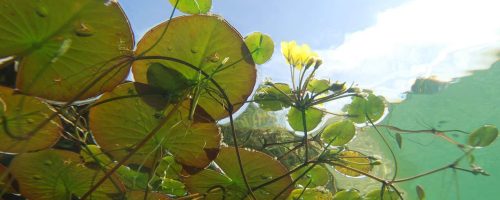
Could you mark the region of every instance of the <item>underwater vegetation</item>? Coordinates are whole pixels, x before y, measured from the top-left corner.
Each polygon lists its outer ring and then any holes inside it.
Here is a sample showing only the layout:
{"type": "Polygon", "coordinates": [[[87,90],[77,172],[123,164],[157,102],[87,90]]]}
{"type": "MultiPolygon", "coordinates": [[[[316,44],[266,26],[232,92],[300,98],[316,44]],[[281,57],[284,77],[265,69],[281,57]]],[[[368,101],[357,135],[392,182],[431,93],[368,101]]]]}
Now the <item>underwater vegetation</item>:
{"type": "MultiPolygon", "coordinates": [[[[299,199],[374,200],[409,199],[409,193],[421,200],[426,198],[425,185],[418,185],[412,190],[402,190],[401,184],[450,170],[476,175],[489,176],[476,160],[474,154],[495,142],[499,130],[493,125],[485,124],[470,130],[429,128],[411,129],[383,122],[391,104],[375,92],[340,82],[317,78],[315,72],[324,65],[322,59],[306,44],[289,41],[281,42],[281,52],[288,65],[282,67],[290,71],[291,82],[256,81],[257,66],[266,63],[273,55],[275,43],[269,35],[259,32],[250,33],[244,37],[220,15],[208,13],[212,6],[212,0],[169,0],[173,7],[170,19],[152,28],[136,43],[128,20],[117,1],[87,0],[0,0],[0,156],[0,199],[56,200],[157,199],[252,199],[256,200],[279,199],[299,199]],[[433,136],[461,152],[453,161],[424,172],[401,176],[398,172],[398,159],[389,142],[396,142],[398,148],[404,148],[408,135],[433,136]],[[381,141],[370,141],[388,149],[387,157],[375,151],[361,151],[348,144],[356,138],[371,132],[381,141]],[[343,187],[341,183],[362,178],[370,179],[377,188],[369,191],[354,187],[343,187]],[[324,103],[337,102],[341,99],[351,100],[340,114],[323,108],[324,103]],[[375,173],[383,166],[391,166],[387,174],[375,173]],[[124,81],[131,70],[135,81],[124,81]],[[245,112],[235,119],[234,114],[244,108],[245,112]],[[281,116],[288,125],[278,126],[281,116]],[[186,15],[173,17],[177,9],[186,15]],[[381,130],[388,131],[392,137],[382,134],[381,130]]],[[[420,80],[413,91],[421,93],[434,93],[447,85],[429,80],[420,80]]]]}

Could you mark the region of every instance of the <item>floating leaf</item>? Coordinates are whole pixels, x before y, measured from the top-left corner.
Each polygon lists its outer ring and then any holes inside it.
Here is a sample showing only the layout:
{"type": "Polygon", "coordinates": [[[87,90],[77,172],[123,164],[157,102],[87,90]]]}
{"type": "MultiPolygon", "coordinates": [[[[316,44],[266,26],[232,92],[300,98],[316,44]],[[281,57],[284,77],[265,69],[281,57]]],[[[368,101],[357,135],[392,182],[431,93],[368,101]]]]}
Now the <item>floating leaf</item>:
{"type": "Polygon", "coordinates": [[[400,199],[398,193],[392,190],[385,189],[383,194],[382,196],[381,191],[380,189],[369,192],[365,197],[364,200],[398,200],[400,199]],[[382,197],[384,198],[381,198],[382,197]]]}
{"type": "Polygon", "coordinates": [[[417,185],[416,188],[417,195],[419,199],[420,200],[425,200],[426,198],[425,192],[423,188],[424,187],[422,187],[419,185],[417,185]]]}
{"type": "Polygon", "coordinates": [[[173,156],[167,156],[163,158],[162,159],[156,170],[156,172],[157,176],[162,177],[174,179],[179,179],[179,174],[181,174],[182,168],[182,166],[178,164],[175,160],[173,156]]]}
{"type": "Polygon", "coordinates": [[[383,115],[385,110],[385,106],[384,101],[381,97],[375,96],[374,94],[370,93],[366,99],[359,97],[353,97],[353,101],[348,107],[348,114],[353,117],[350,119],[356,123],[364,123],[368,121],[367,115],[370,119],[372,121],[374,122],[380,119],[383,115]]]}
{"type": "Polygon", "coordinates": [[[333,195],[329,191],[322,187],[318,187],[316,188],[306,188],[304,192],[303,190],[305,189],[297,189],[293,190],[289,197],[286,199],[291,200],[331,200],[333,195]]]}
{"type": "MultiPolygon", "coordinates": [[[[234,113],[242,106],[252,92],[256,81],[256,69],[250,53],[239,33],[224,20],[217,16],[201,15],[176,17],[169,22],[165,22],[148,31],[138,44],[135,56],[162,56],[177,59],[189,63],[210,75],[220,86],[224,90],[234,107],[234,113]],[[168,30],[161,36],[168,23],[168,30]]],[[[220,92],[213,83],[205,79],[198,71],[191,68],[182,63],[158,59],[153,61],[149,60],[134,61],[133,72],[136,82],[149,83],[147,76],[149,65],[154,62],[158,62],[169,68],[176,70],[193,83],[203,84],[198,104],[216,120],[229,116],[221,102],[225,103],[224,99],[219,96],[220,92]]]]}
{"type": "Polygon", "coordinates": [[[162,180],[161,189],[162,192],[165,193],[172,195],[179,196],[183,196],[187,193],[186,188],[186,186],[181,182],[171,179],[167,178],[162,180]]]}
{"type": "MultiPolygon", "coordinates": [[[[102,170],[95,170],[87,168],[81,161],[79,155],[75,153],[67,151],[50,149],[32,153],[26,153],[16,156],[13,160],[10,166],[12,173],[19,184],[20,193],[25,197],[29,199],[45,200],[64,199],[72,199],[72,197],[80,197],[90,189],[104,174],[102,170]]],[[[120,182],[112,178],[105,181],[89,198],[92,199],[112,199],[122,194],[124,189],[120,182]]]]}
{"type": "Polygon", "coordinates": [[[274,43],[271,37],[268,35],[258,32],[254,32],[245,37],[245,43],[250,51],[253,59],[256,64],[263,64],[267,62],[272,56],[274,51],[274,43]]]}
{"type": "MultiPolygon", "coordinates": [[[[148,173],[137,171],[125,166],[120,166],[116,172],[116,175],[121,179],[123,184],[125,185],[128,190],[143,190],[147,189],[150,181],[150,177],[148,173]]],[[[159,181],[161,180],[157,177],[153,176],[151,182],[155,181],[159,181]]]]}
{"type": "Polygon", "coordinates": [[[322,132],[321,138],[325,143],[329,144],[329,143],[333,146],[340,146],[344,145],[350,141],[352,140],[352,139],[355,135],[355,127],[354,125],[351,121],[347,120],[345,121],[341,121],[333,123],[327,126],[322,132]]]}
{"type": "Polygon", "coordinates": [[[400,133],[396,133],[395,135],[398,146],[401,150],[402,146],[403,139],[400,133]]]}
{"type": "Polygon", "coordinates": [[[111,168],[114,164],[112,160],[105,154],[102,151],[98,146],[94,145],[86,145],[80,152],[80,154],[85,162],[88,163],[94,163],[98,164],[103,167],[107,168],[111,168]]]}
{"type": "Polygon", "coordinates": [[[129,159],[127,163],[143,164],[151,167],[155,161],[161,159],[161,155],[172,154],[177,162],[182,164],[186,172],[193,173],[207,166],[217,156],[221,140],[221,136],[218,128],[211,118],[204,113],[202,109],[198,109],[193,121],[188,120],[189,103],[183,102],[177,110],[173,104],[168,103],[168,99],[156,90],[142,83],[125,83],[115,88],[112,92],[106,93],[98,100],[90,110],[89,116],[91,129],[94,137],[99,146],[116,160],[122,159],[159,124],[168,113],[173,112],[164,126],[141,148],[129,159]]]}
{"type": "Polygon", "coordinates": [[[114,1],[106,5],[102,1],[92,0],[69,1],[61,0],[47,0],[43,1],[23,0],[0,0],[0,34],[2,41],[0,48],[0,58],[14,56],[20,59],[16,85],[23,93],[57,101],[69,101],[79,94],[83,88],[89,86],[101,73],[104,77],[78,98],[80,100],[95,96],[111,89],[124,80],[129,72],[129,60],[131,56],[134,42],[133,35],[126,17],[119,5],[114,1]]]}
{"type": "MultiPolygon", "coordinates": [[[[222,174],[211,169],[207,169],[195,175],[185,178],[183,182],[185,183],[191,193],[209,193],[206,199],[222,199],[223,191],[225,191],[226,199],[244,199],[247,195],[247,190],[243,179],[240,172],[239,167],[234,148],[230,147],[226,147],[221,149],[220,153],[215,161],[220,168],[225,174],[222,174]]],[[[279,162],[266,154],[260,152],[240,149],[240,153],[243,166],[250,187],[254,188],[275,178],[287,173],[288,170],[279,162]]],[[[290,176],[286,176],[273,183],[253,191],[257,199],[267,199],[275,196],[292,182],[290,176]]],[[[277,199],[284,199],[291,191],[291,187],[277,199]]]]}
{"type": "Polygon", "coordinates": [[[185,91],[190,85],[188,80],[180,73],[175,70],[166,67],[160,63],[152,63],[149,67],[147,73],[147,77],[149,85],[160,88],[170,93],[181,93],[185,91]]]}
{"type": "Polygon", "coordinates": [[[345,190],[339,191],[333,196],[333,200],[362,200],[362,198],[358,191],[354,189],[348,189],[350,190],[345,190]]]}
{"type": "Polygon", "coordinates": [[[347,150],[348,151],[339,152],[338,157],[340,159],[339,163],[350,168],[346,168],[341,166],[334,165],[335,169],[339,172],[343,174],[348,176],[355,177],[363,176],[364,175],[351,169],[354,169],[362,172],[367,173],[371,171],[373,167],[371,163],[369,158],[360,152],[347,150]]]}
{"type": "MultiPolygon", "coordinates": [[[[324,186],[329,182],[329,173],[323,166],[319,165],[315,165],[312,169],[307,172],[297,183],[305,187],[305,186],[309,184],[309,187],[324,186]]],[[[294,180],[298,178],[301,174],[302,175],[310,166],[311,165],[304,167],[291,174],[291,175],[294,180]]]]}
{"type": "Polygon", "coordinates": [[[273,83],[273,85],[264,85],[259,88],[254,96],[254,101],[258,104],[260,108],[269,111],[278,111],[290,107],[291,103],[290,97],[292,94],[292,90],[288,84],[282,83],[273,83]]]}
{"type": "Polygon", "coordinates": [[[169,1],[173,7],[177,4],[176,8],[182,12],[189,14],[204,14],[210,11],[212,4],[212,0],[169,0],[169,1]]]}
{"type": "Polygon", "coordinates": [[[62,126],[59,118],[56,118],[47,123],[38,131],[31,135],[26,135],[39,126],[42,122],[46,120],[48,116],[54,113],[46,104],[35,98],[16,93],[13,89],[0,86],[0,99],[2,99],[4,105],[2,110],[6,110],[0,116],[0,139],[1,143],[0,147],[0,151],[12,153],[20,153],[39,150],[51,147],[58,141],[62,130],[62,126]]]}
{"type": "Polygon", "coordinates": [[[498,136],[498,130],[496,126],[490,125],[485,125],[481,127],[480,127],[470,134],[467,143],[472,146],[477,147],[485,147],[489,145],[495,141],[498,136]]]}
{"type": "Polygon", "coordinates": [[[330,88],[330,82],[329,80],[321,79],[312,79],[309,83],[307,87],[307,90],[311,92],[317,93],[321,92],[326,91],[330,88]]]}
{"type": "MultiPolygon", "coordinates": [[[[321,110],[312,107],[306,110],[305,111],[305,119],[306,123],[307,131],[310,131],[317,127],[322,120],[324,115],[324,114],[321,110]]],[[[287,116],[289,125],[296,131],[304,131],[303,120],[302,111],[301,111],[294,107],[292,107],[289,111],[287,116]]]]}

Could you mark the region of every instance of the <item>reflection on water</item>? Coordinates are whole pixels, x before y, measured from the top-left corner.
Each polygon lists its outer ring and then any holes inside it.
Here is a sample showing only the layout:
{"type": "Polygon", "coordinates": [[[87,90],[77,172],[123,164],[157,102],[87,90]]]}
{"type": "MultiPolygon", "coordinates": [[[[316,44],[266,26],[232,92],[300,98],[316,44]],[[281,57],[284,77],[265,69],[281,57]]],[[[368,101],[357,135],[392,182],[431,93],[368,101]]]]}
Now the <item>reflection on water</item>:
{"type": "MultiPolygon", "coordinates": [[[[500,60],[489,69],[474,72],[471,76],[462,78],[456,83],[448,85],[433,81],[424,80],[417,82],[421,87],[415,87],[414,92],[407,95],[407,99],[400,103],[391,104],[390,113],[383,123],[406,129],[457,129],[470,132],[484,124],[489,124],[500,126],[500,60]]],[[[421,178],[401,185],[407,191],[411,199],[416,199],[415,187],[420,184],[426,189],[427,199],[476,199],[489,200],[498,199],[498,187],[500,183],[500,142],[496,141],[493,145],[475,152],[477,163],[487,171],[492,176],[475,176],[469,173],[457,172],[450,170],[421,178]]],[[[440,139],[433,135],[404,135],[402,150],[398,150],[393,139],[393,146],[397,153],[400,172],[398,177],[407,177],[440,167],[452,162],[463,153],[453,145],[440,139]]],[[[449,135],[461,143],[466,140],[466,135],[449,135]]],[[[393,135],[386,133],[389,138],[393,135]]]]}

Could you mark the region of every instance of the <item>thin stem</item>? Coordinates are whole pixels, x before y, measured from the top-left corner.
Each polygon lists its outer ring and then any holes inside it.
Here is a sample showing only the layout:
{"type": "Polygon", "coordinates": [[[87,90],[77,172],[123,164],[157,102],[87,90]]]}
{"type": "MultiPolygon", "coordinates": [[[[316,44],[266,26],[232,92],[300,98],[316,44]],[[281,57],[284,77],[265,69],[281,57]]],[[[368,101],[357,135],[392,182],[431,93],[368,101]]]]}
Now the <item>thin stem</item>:
{"type": "Polygon", "coordinates": [[[389,150],[394,161],[394,173],[392,179],[393,182],[396,178],[398,173],[398,164],[394,151],[391,149],[389,144],[387,140],[383,135],[378,129],[375,125],[371,119],[368,115],[369,114],[365,113],[365,116],[369,122],[371,124],[378,134],[382,139],[384,143],[389,150]]]}

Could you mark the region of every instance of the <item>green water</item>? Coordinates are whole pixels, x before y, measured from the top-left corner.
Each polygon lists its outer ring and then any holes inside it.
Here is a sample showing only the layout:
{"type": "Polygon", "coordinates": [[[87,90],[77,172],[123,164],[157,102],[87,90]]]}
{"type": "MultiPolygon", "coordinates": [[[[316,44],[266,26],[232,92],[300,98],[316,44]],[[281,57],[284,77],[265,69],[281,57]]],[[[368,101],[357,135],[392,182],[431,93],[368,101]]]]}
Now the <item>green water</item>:
{"type": "MultiPolygon", "coordinates": [[[[471,76],[465,77],[441,90],[432,94],[409,94],[406,100],[401,103],[392,105],[390,114],[382,124],[390,124],[401,128],[414,130],[435,128],[440,130],[451,129],[458,129],[470,132],[484,124],[492,124],[500,127],[500,60],[489,69],[474,72],[471,76]]],[[[475,151],[477,163],[492,176],[484,176],[449,170],[399,185],[402,189],[406,190],[411,200],[416,198],[415,186],[420,185],[424,187],[428,200],[444,200],[451,199],[474,200],[495,200],[500,199],[500,141],[496,141],[489,147],[475,151]]],[[[453,145],[433,135],[403,135],[403,148],[396,151],[399,163],[399,178],[407,177],[441,167],[454,161],[462,152],[453,145]]],[[[467,136],[459,135],[453,139],[463,143],[467,136]]],[[[387,131],[383,131],[392,141],[393,149],[397,149],[394,140],[387,131]]]]}

